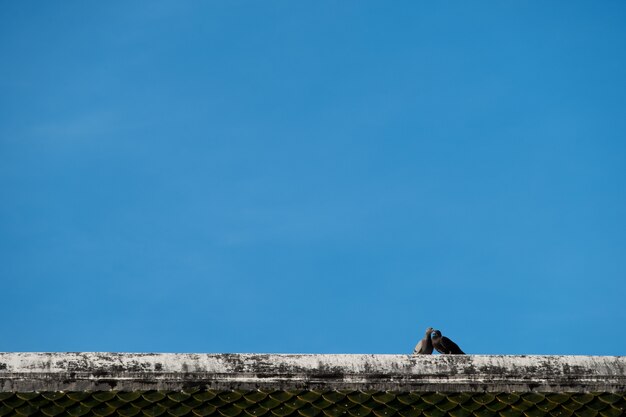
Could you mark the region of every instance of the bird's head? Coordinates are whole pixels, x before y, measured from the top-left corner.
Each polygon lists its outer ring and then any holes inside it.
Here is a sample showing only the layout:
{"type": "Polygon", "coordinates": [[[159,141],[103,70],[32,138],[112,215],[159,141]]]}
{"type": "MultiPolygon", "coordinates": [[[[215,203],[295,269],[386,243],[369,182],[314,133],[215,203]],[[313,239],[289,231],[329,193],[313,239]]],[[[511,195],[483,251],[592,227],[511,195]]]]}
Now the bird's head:
{"type": "Polygon", "coordinates": [[[431,337],[432,339],[439,338],[443,337],[442,336],[441,332],[438,330],[434,330],[433,332],[432,330],[431,337]]]}

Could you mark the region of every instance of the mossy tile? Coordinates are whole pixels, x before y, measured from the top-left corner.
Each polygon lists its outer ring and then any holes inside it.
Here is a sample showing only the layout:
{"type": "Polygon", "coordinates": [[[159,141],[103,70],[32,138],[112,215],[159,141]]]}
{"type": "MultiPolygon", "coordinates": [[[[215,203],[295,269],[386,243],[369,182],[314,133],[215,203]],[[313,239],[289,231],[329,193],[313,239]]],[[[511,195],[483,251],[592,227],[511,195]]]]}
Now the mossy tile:
{"type": "Polygon", "coordinates": [[[443,417],[447,415],[447,413],[443,411],[442,411],[435,407],[431,407],[422,411],[423,415],[427,417],[443,417]]]}
{"type": "Polygon", "coordinates": [[[532,408],[535,408],[535,404],[526,400],[522,399],[522,400],[518,402],[511,406],[515,409],[525,411],[532,408]]]}
{"type": "Polygon", "coordinates": [[[499,413],[498,412],[492,411],[486,408],[482,408],[473,412],[474,416],[479,417],[499,417],[499,413]]]}
{"type": "Polygon", "coordinates": [[[401,409],[403,410],[398,411],[397,415],[403,417],[418,417],[422,415],[423,415],[421,409],[414,408],[410,407],[412,408],[401,409]]]}
{"type": "Polygon", "coordinates": [[[260,417],[269,413],[269,410],[263,407],[257,405],[257,406],[253,407],[243,410],[243,412],[240,416],[260,417]]]}
{"type": "Polygon", "coordinates": [[[86,415],[91,414],[91,407],[88,407],[80,403],[76,405],[75,405],[68,409],[66,409],[67,414],[74,417],[80,417],[86,415]]]}
{"type": "Polygon", "coordinates": [[[446,395],[441,393],[434,392],[432,393],[424,393],[421,397],[422,400],[431,405],[434,405],[439,403],[445,400],[447,400],[446,395]]]}
{"type": "MultiPolygon", "coordinates": [[[[397,411],[412,407],[412,405],[408,405],[404,404],[395,398],[394,400],[390,401],[383,406],[385,407],[397,411]]],[[[425,403],[421,402],[417,402],[413,404],[427,404],[425,403]]]]}
{"type": "MultiPolygon", "coordinates": [[[[54,417],[60,415],[65,414],[65,408],[54,405],[52,405],[41,409],[41,412],[45,415],[49,417],[54,417]]],[[[94,411],[93,408],[92,411],[94,411]]]]}
{"type": "Polygon", "coordinates": [[[203,404],[205,404],[203,402],[199,401],[192,397],[189,398],[189,399],[182,403],[181,404],[189,407],[192,409],[199,407],[203,404]]]}
{"type": "Polygon", "coordinates": [[[574,401],[581,404],[585,404],[591,401],[595,398],[595,395],[588,393],[584,393],[580,394],[573,394],[571,398],[574,401]]]}
{"type": "Polygon", "coordinates": [[[371,399],[372,395],[364,393],[360,391],[355,391],[347,395],[347,398],[352,402],[358,404],[362,404],[367,401],[371,399]]]}
{"type": "Polygon", "coordinates": [[[243,396],[240,392],[234,391],[225,391],[217,395],[219,398],[226,403],[231,403],[238,400],[243,396]]]}
{"type": "Polygon", "coordinates": [[[496,400],[496,396],[494,394],[490,393],[479,393],[472,396],[472,400],[477,403],[483,405],[489,404],[490,403],[495,400],[496,400]]]}
{"type": "Polygon", "coordinates": [[[214,391],[209,390],[207,391],[201,391],[194,394],[192,394],[193,398],[197,400],[202,402],[206,402],[211,400],[217,397],[217,393],[214,391]]]}
{"type": "MultiPolygon", "coordinates": [[[[64,396],[54,401],[54,405],[55,404],[62,407],[67,408],[73,405],[78,402],[73,400],[67,396],[64,396]]],[[[30,403],[34,405],[32,401],[28,403],[30,403]]],[[[40,397],[41,400],[44,397],[40,397]]]]}
{"type": "Polygon", "coordinates": [[[216,413],[216,408],[210,405],[206,405],[192,409],[192,413],[197,416],[202,417],[208,416],[213,414],[216,413]]]}
{"type": "Polygon", "coordinates": [[[513,409],[512,408],[508,408],[503,410],[502,410],[497,414],[501,417],[524,417],[524,415],[522,411],[513,409]]]}
{"type": "Polygon", "coordinates": [[[168,397],[167,396],[162,400],[157,403],[167,409],[168,409],[178,404],[177,402],[173,401],[168,397]]]}
{"type": "Polygon", "coordinates": [[[326,400],[332,403],[336,403],[342,400],[346,397],[346,394],[341,392],[332,390],[333,391],[327,391],[322,394],[322,397],[326,400]]]}
{"type": "Polygon", "coordinates": [[[612,393],[603,393],[599,395],[598,394],[598,398],[604,402],[605,402],[609,404],[613,404],[623,399],[624,398],[620,395],[612,393]]]}
{"type": "Polygon", "coordinates": [[[327,416],[328,417],[338,417],[347,415],[347,411],[343,408],[339,407],[335,405],[322,410],[323,414],[327,416]]]}
{"type": "Polygon", "coordinates": [[[348,411],[349,414],[354,417],[364,417],[369,415],[372,411],[372,409],[364,406],[362,405],[357,405],[357,406],[350,408],[348,411]]]}
{"type": "Polygon", "coordinates": [[[585,407],[587,407],[597,411],[601,411],[609,406],[610,405],[603,401],[598,397],[595,397],[593,400],[585,404],[585,407]]]}
{"type": "Polygon", "coordinates": [[[336,406],[345,410],[347,410],[355,407],[359,405],[349,401],[346,397],[344,400],[340,401],[335,404],[336,406]]]}
{"type": "Polygon", "coordinates": [[[151,403],[156,403],[166,398],[166,394],[164,392],[160,391],[147,391],[143,393],[142,398],[151,403]]]}
{"type": "Polygon", "coordinates": [[[166,413],[166,408],[158,404],[155,404],[148,407],[149,408],[142,409],[142,414],[149,417],[157,417],[166,413]]]}
{"type": "Polygon", "coordinates": [[[289,400],[284,403],[284,404],[295,409],[298,409],[303,407],[308,406],[309,403],[303,400],[299,399],[299,397],[295,396],[294,396],[289,400]]]}
{"type": "Polygon", "coordinates": [[[296,412],[296,409],[290,407],[284,404],[282,404],[270,410],[271,414],[278,417],[284,417],[292,414],[296,412]]]}
{"type": "Polygon", "coordinates": [[[242,410],[234,405],[230,404],[229,405],[222,407],[218,407],[218,411],[222,416],[227,417],[235,417],[241,414],[242,410]]]}
{"type": "Polygon", "coordinates": [[[141,409],[132,405],[128,404],[118,409],[117,412],[120,416],[127,417],[131,417],[135,416],[141,412],[141,409]]]}
{"type": "Polygon", "coordinates": [[[102,403],[93,397],[94,396],[90,396],[80,401],[80,404],[90,408],[93,408],[101,404],[102,403]]]}
{"type": "Polygon", "coordinates": [[[545,411],[539,410],[539,409],[535,407],[531,407],[524,411],[524,415],[527,417],[543,417],[549,414],[545,411]]]}
{"type": "Polygon", "coordinates": [[[99,402],[105,402],[111,400],[111,399],[116,397],[117,393],[116,391],[97,391],[92,393],[92,398],[98,401],[99,402]]]}
{"type": "Polygon", "coordinates": [[[30,403],[35,403],[42,404],[45,402],[49,402],[60,399],[67,396],[61,392],[50,391],[48,392],[42,392],[41,394],[36,392],[18,392],[17,397],[27,401],[30,403]]]}
{"type": "Polygon", "coordinates": [[[105,404],[116,409],[126,404],[126,403],[117,397],[115,397],[110,400],[105,402],[104,404],[105,404]]]}
{"type": "Polygon", "coordinates": [[[134,401],[141,397],[144,392],[145,391],[119,391],[116,395],[117,398],[126,403],[134,401]]]}
{"type": "Polygon", "coordinates": [[[13,392],[0,392],[0,402],[4,401],[4,400],[9,398],[15,395],[15,393],[13,392]]]}
{"type": "Polygon", "coordinates": [[[395,415],[396,411],[388,407],[382,407],[377,409],[373,409],[372,412],[376,417],[391,417],[395,415]]]}
{"type": "Polygon", "coordinates": [[[371,397],[369,397],[371,398],[367,401],[361,404],[362,405],[367,407],[373,410],[374,409],[382,408],[391,409],[389,410],[395,411],[395,409],[390,407],[386,404],[384,404],[377,402],[371,397]]]}
{"type": "Polygon", "coordinates": [[[191,394],[180,391],[171,391],[173,392],[169,392],[166,394],[169,399],[175,402],[180,403],[185,401],[191,398],[191,394]]]}
{"type": "Polygon", "coordinates": [[[19,398],[27,401],[35,398],[41,395],[40,393],[36,392],[19,392],[15,395],[19,398]]]}
{"type": "Polygon", "coordinates": [[[615,403],[612,404],[612,407],[617,408],[624,411],[626,416],[626,399],[622,400],[620,400],[615,403]]]}
{"type": "Polygon", "coordinates": [[[226,406],[230,402],[225,401],[218,396],[217,396],[212,399],[207,401],[207,403],[212,405],[218,408],[226,406]]]}
{"type": "Polygon", "coordinates": [[[446,395],[448,400],[453,402],[456,404],[462,404],[470,400],[472,396],[471,394],[467,393],[451,393],[446,395]]]}
{"type": "Polygon", "coordinates": [[[295,396],[286,391],[276,391],[276,392],[269,394],[269,397],[273,399],[282,403],[291,399],[291,398],[295,396]]]}
{"type": "Polygon", "coordinates": [[[217,408],[208,404],[203,404],[203,405],[196,407],[192,408],[192,413],[195,415],[202,416],[206,416],[214,414],[219,415],[217,411],[217,408]]]}
{"type": "Polygon", "coordinates": [[[296,397],[308,403],[311,403],[317,400],[321,397],[322,393],[323,392],[313,391],[304,391],[296,397]]]}
{"type": "Polygon", "coordinates": [[[435,405],[437,408],[445,412],[449,412],[448,411],[453,409],[459,405],[455,403],[446,399],[447,400],[442,401],[435,405]]]}
{"type": "Polygon", "coordinates": [[[523,400],[533,404],[536,404],[541,402],[545,400],[545,396],[541,394],[532,392],[528,393],[524,393],[522,396],[523,400]]]}
{"type": "Polygon", "coordinates": [[[623,410],[610,406],[605,409],[599,412],[600,416],[605,417],[615,417],[622,416],[624,415],[623,410]]]}
{"type": "Polygon", "coordinates": [[[196,394],[198,392],[202,391],[202,388],[197,386],[192,386],[194,387],[187,387],[183,388],[182,392],[192,395],[196,394]]]}
{"type": "Polygon", "coordinates": [[[132,402],[132,405],[143,409],[149,407],[152,403],[143,398],[143,396],[141,396],[141,397],[132,402]]]}
{"type": "Polygon", "coordinates": [[[185,416],[191,412],[191,408],[181,404],[177,406],[171,407],[167,409],[167,414],[174,417],[180,417],[185,416]]]}
{"type": "MultiPolygon", "coordinates": [[[[42,396],[38,396],[26,402],[33,407],[41,408],[46,407],[44,406],[55,404],[55,402],[48,400],[42,396]]],[[[66,397],[63,397],[57,401],[61,402],[64,399],[71,403],[68,405],[72,405],[76,402],[66,397]]],[[[58,404],[56,404],[62,407],[66,407],[64,405],[58,404]]]]}
{"type": "Polygon", "coordinates": [[[320,409],[324,409],[329,407],[329,406],[333,405],[333,402],[329,401],[322,397],[320,399],[312,403],[313,406],[320,409]]]}
{"type": "Polygon", "coordinates": [[[256,390],[254,391],[250,391],[242,395],[245,399],[250,401],[256,403],[264,399],[268,396],[268,394],[261,391],[256,390]]]}
{"type": "Polygon", "coordinates": [[[584,407],[584,404],[577,402],[572,399],[571,399],[561,404],[561,408],[562,406],[563,408],[574,412],[579,409],[584,407]]]}
{"type": "Polygon", "coordinates": [[[464,409],[472,412],[484,407],[483,404],[476,402],[472,399],[468,401],[461,404],[460,403],[460,407],[464,409]]]}
{"type": "Polygon", "coordinates": [[[280,405],[282,403],[281,402],[268,396],[268,397],[258,403],[261,406],[270,410],[280,405]]]}
{"type": "Polygon", "coordinates": [[[1,417],[14,413],[14,408],[6,406],[7,405],[1,404],[0,405],[0,417],[1,417]]]}
{"type": "Polygon", "coordinates": [[[539,410],[543,411],[548,412],[556,408],[556,407],[560,407],[560,405],[556,403],[552,402],[548,400],[545,400],[535,405],[539,410]]]}
{"type": "Polygon", "coordinates": [[[549,415],[552,417],[570,417],[574,415],[574,412],[566,409],[561,406],[560,406],[551,411],[550,411],[549,415]]]}
{"type": "Polygon", "coordinates": [[[549,393],[545,395],[545,398],[550,401],[558,404],[562,404],[570,400],[571,396],[571,394],[561,393],[549,393]]]}
{"type": "Polygon", "coordinates": [[[510,393],[501,393],[496,395],[496,399],[501,402],[505,404],[510,405],[514,404],[520,400],[520,396],[516,394],[510,393]]]}
{"type": "Polygon", "coordinates": [[[575,412],[574,415],[578,417],[594,417],[599,416],[599,412],[586,407],[583,407],[575,412]]]}
{"type": "Polygon", "coordinates": [[[116,413],[117,409],[113,407],[104,404],[101,405],[93,408],[92,411],[95,415],[102,417],[105,417],[113,414],[116,413]]]}
{"type": "Polygon", "coordinates": [[[396,394],[389,392],[378,392],[371,395],[371,398],[375,401],[382,404],[386,404],[396,398],[396,394]]]}
{"type": "Polygon", "coordinates": [[[74,392],[68,392],[66,395],[71,399],[75,401],[82,401],[91,395],[91,393],[89,392],[85,392],[78,391],[74,392]]]}
{"type": "Polygon", "coordinates": [[[309,406],[298,409],[298,414],[302,416],[303,417],[314,417],[321,413],[321,409],[313,406],[309,406]]]}
{"type": "Polygon", "coordinates": [[[16,414],[20,416],[32,416],[38,413],[40,408],[27,404],[15,410],[16,414]]]}
{"type": "Polygon", "coordinates": [[[402,394],[398,394],[396,398],[401,403],[406,405],[410,405],[414,403],[419,401],[423,401],[421,395],[416,393],[404,393],[402,394]]]}
{"type": "Polygon", "coordinates": [[[422,401],[419,401],[414,403],[409,407],[421,411],[432,407],[435,407],[432,405],[422,401]]]}
{"type": "Polygon", "coordinates": [[[235,406],[241,409],[245,409],[256,406],[258,402],[251,401],[249,400],[244,397],[232,403],[235,406]]]}
{"type": "Polygon", "coordinates": [[[452,417],[468,417],[473,416],[473,413],[467,410],[466,410],[459,406],[457,406],[457,407],[449,411],[448,410],[448,415],[452,417]]]}
{"type": "Polygon", "coordinates": [[[16,396],[14,396],[4,400],[3,403],[7,406],[13,409],[14,409],[18,408],[26,403],[26,400],[21,399],[16,396]]]}

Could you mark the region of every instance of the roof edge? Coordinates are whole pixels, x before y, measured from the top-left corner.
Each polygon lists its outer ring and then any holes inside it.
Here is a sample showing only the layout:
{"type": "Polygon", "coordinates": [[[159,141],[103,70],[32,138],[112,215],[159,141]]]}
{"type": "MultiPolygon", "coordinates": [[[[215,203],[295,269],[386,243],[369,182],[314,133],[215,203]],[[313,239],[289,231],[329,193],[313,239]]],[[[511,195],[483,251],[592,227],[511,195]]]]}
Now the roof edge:
{"type": "Polygon", "coordinates": [[[184,390],[198,387],[210,389],[266,389],[283,390],[316,389],[461,392],[626,392],[626,356],[452,355],[415,355],[331,354],[201,354],[80,352],[76,353],[12,353],[0,353],[0,392],[132,390],[184,390]]]}

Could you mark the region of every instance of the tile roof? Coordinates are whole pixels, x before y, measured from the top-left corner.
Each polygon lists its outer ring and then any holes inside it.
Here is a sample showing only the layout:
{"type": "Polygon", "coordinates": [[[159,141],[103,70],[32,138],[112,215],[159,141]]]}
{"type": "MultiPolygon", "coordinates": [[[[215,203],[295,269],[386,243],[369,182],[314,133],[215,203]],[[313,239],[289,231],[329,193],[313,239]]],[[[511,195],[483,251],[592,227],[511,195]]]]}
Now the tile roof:
{"type": "Polygon", "coordinates": [[[70,353],[0,353],[0,416],[191,416],[240,417],[496,417],[569,417],[609,417],[626,416],[626,357],[545,356],[359,355],[254,355],[70,353]]]}
{"type": "Polygon", "coordinates": [[[514,417],[572,416],[583,417],[616,417],[626,415],[626,394],[597,393],[459,393],[323,390],[272,391],[268,390],[205,390],[198,388],[181,391],[144,391],[48,392],[0,393],[0,416],[148,416],[285,417],[441,417],[445,416],[460,417],[514,417]]]}

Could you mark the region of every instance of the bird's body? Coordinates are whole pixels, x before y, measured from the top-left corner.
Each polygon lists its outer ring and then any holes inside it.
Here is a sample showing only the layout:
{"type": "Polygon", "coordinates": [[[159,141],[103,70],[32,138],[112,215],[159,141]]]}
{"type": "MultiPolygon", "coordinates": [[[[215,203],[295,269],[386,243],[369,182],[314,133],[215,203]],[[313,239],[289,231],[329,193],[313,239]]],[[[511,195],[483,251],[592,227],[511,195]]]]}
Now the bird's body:
{"type": "Polygon", "coordinates": [[[413,350],[413,354],[432,354],[433,350],[433,344],[431,338],[431,333],[433,332],[433,328],[429,327],[426,331],[424,338],[419,341],[413,350]]]}
{"type": "Polygon", "coordinates": [[[432,346],[441,354],[465,354],[459,347],[457,344],[450,339],[444,336],[442,336],[440,330],[434,330],[431,335],[432,346]]]}

